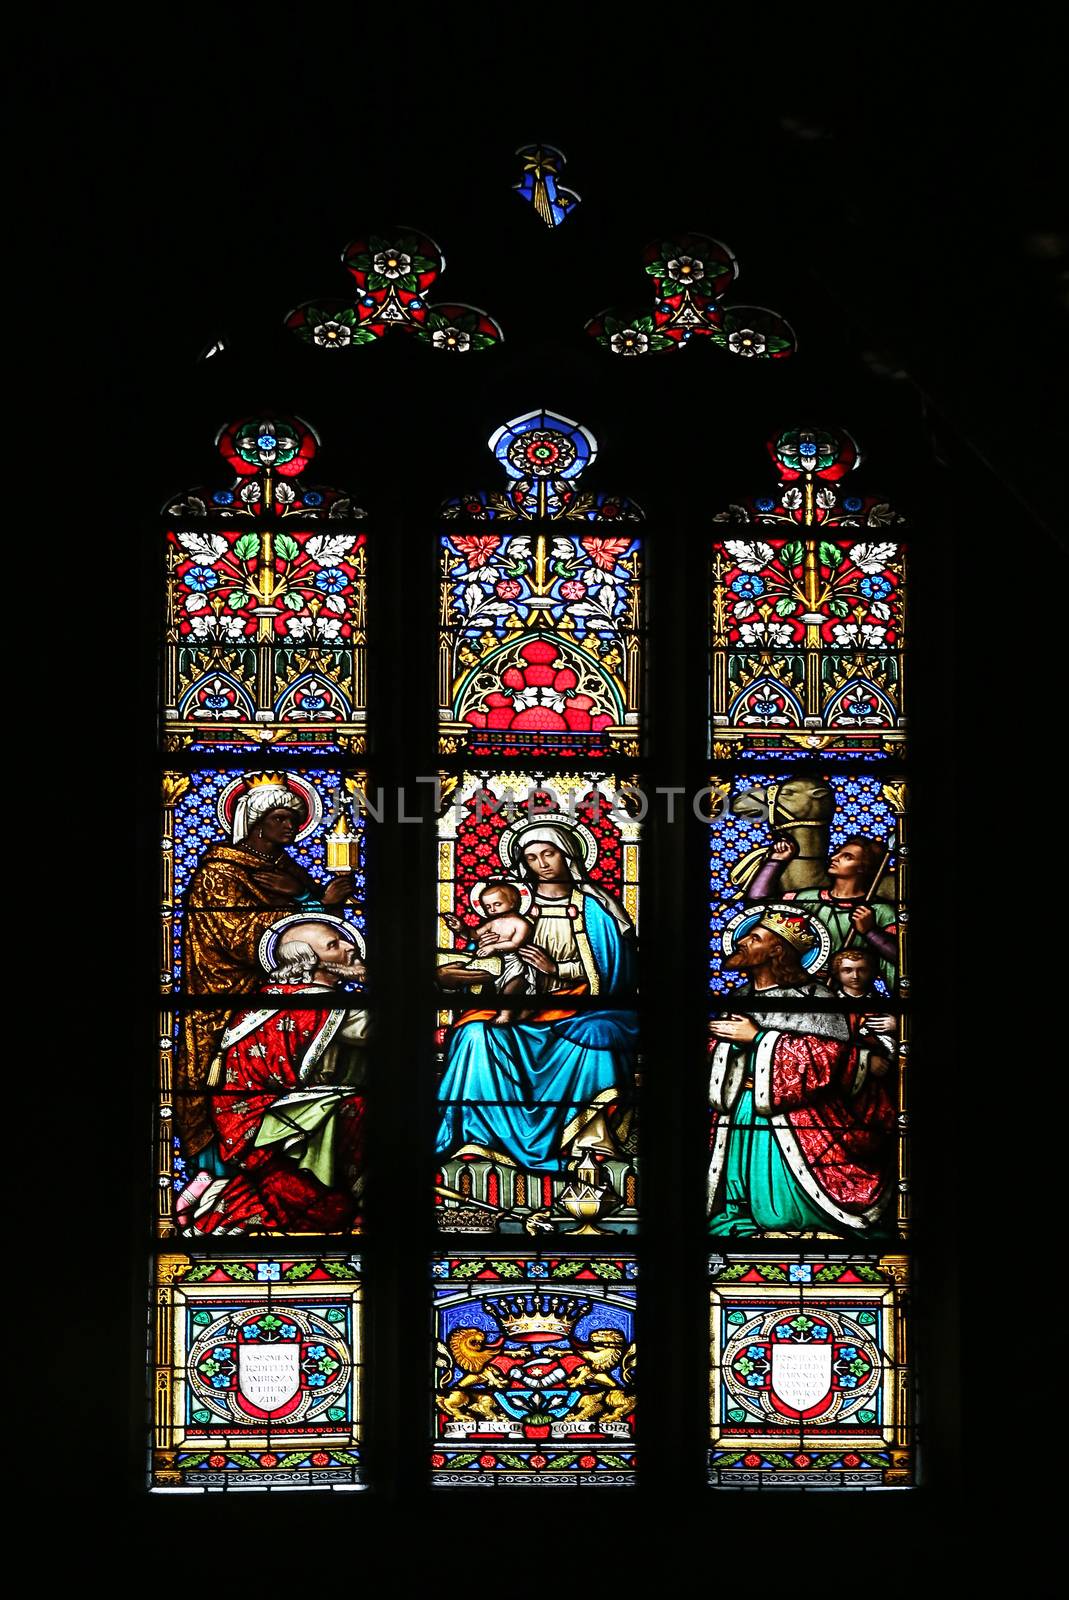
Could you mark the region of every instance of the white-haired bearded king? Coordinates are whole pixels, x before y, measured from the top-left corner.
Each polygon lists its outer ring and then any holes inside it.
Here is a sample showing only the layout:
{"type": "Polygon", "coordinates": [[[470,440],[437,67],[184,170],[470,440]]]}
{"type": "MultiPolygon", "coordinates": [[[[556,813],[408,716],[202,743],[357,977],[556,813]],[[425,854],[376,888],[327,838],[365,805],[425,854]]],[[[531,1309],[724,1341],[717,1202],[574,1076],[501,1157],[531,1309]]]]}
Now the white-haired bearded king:
{"type": "Polygon", "coordinates": [[[365,975],[357,934],[339,918],[298,912],[277,921],[260,942],[260,959],[269,980],[253,1007],[233,1013],[220,1040],[221,1081],[208,1099],[216,1160],[201,1167],[176,1202],[178,1222],[187,1235],[254,1232],[265,1228],[331,1232],[348,1228],[355,1220],[363,1184],[364,1052],[368,1023],[365,1009],[325,1009],[315,1002],[365,975]]]}

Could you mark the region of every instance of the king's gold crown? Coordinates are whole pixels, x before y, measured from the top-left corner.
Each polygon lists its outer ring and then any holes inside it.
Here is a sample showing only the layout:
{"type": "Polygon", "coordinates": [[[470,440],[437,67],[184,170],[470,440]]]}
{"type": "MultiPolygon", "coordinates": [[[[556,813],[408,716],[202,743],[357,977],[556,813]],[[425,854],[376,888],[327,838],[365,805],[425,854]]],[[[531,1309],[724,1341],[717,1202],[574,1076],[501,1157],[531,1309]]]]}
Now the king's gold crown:
{"type": "Polygon", "coordinates": [[[569,1336],[576,1323],[591,1309],[591,1302],[576,1296],[557,1294],[505,1295],[484,1301],[485,1307],[500,1324],[507,1337],[524,1342],[534,1342],[560,1339],[569,1336]]]}
{"type": "Polygon", "coordinates": [[[246,774],[249,789],[268,786],[287,788],[286,776],[284,772],[261,771],[246,774]]]}
{"type": "Polygon", "coordinates": [[[798,916],[789,916],[777,910],[769,910],[764,912],[758,925],[774,933],[800,952],[804,953],[812,949],[816,941],[805,918],[798,916]]]}

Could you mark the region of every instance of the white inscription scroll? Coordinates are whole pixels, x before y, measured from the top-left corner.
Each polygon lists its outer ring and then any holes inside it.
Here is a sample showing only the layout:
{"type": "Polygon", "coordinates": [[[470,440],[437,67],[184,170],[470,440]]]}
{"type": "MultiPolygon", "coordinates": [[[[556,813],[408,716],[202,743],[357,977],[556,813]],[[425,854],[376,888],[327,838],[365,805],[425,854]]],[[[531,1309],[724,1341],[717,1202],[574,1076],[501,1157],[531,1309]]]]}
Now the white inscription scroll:
{"type": "Polygon", "coordinates": [[[472,1434],[489,1435],[495,1438],[514,1439],[518,1440],[524,1438],[522,1426],[495,1419],[491,1424],[482,1419],[469,1422],[459,1419],[449,1419],[444,1423],[443,1437],[447,1439],[465,1439],[472,1434]]]}
{"type": "Polygon", "coordinates": [[[300,1381],[300,1345],[296,1340],[268,1345],[239,1345],[238,1350],[238,1386],[241,1393],[250,1403],[266,1413],[278,1410],[297,1394],[300,1381]]]}
{"type": "Polygon", "coordinates": [[[805,1412],[825,1398],[831,1388],[832,1376],[832,1347],[831,1343],[813,1344],[781,1343],[773,1343],[771,1355],[771,1388],[778,1398],[795,1411],[805,1412]]]}

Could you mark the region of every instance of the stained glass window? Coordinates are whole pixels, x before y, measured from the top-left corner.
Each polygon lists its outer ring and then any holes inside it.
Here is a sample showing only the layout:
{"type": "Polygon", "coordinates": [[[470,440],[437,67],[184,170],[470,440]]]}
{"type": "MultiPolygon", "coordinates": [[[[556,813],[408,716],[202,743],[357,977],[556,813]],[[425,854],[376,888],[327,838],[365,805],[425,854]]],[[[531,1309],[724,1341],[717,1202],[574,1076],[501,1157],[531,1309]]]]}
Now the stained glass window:
{"type": "Polygon", "coordinates": [[[298,419],[256,417],[224,427],[216,442],[236,478],[174,500],[165,508],[166,592],[161,733],[162,773],[157,1249],[154,1338],[156,1365],[151,1481],[155,1488],[351,1487],[360,1483],[362,1348],[360,1266],[356,1258],[307,1244],[319,1236],[351,1236],[362,1228],[370,1023],[366,990],[365,770],[350,763],[365,747],[366,536],[362,513],[336,489],[305,487],[302,475],[319,446],[315,431],[298,419]],[[194,1254],[172,1254],[177,1240],[197,1246],[194,1254]],[[286,1254],[283,1240],[305,1241],[286,1254]]]}
{"type": "Polygon", "coordinates": [[[738,526],[741,536],[712,545],[712,752],[717,763],[709,784],[710,911],[708,1052],[710,1143],[707,1197],[710,1233],[727,1253],[711,1257],[712,1411],[710,1481],[716,1485],[889,1486],[912,1482],[914,1462],[905,1329],[907,1256],[768,1253],[768,1241],[839,1241],[854,1250],[884,1247],[908,1236],[909,854],[903,678],[906,589],[904,548],[884,533],[904,522],[879,496],[844,493],[841,480],[859,464],[857,446],[845,432],[795,428],[769,444],[781,478],[778,493],[736,504],[715,520],[738,526]]]}
{"type": "Polygon", "coordinates": [[[657,552],[635,501],[600,485],[597,439],[587,426],[540,407],[499,425],[488,439],[500,486],[450,496],[441,508],[419,688],[422,712],[393,732],[395,796],[365,722],[369,532],[348,494],[303,483],[319,437],[298,418],[248,417],[219,431],[227,484],[174,498],[165,509],[166,596],[160,760],[162,799],[151,1484],[158,1489],[351,1488],[364,1484],[364,1262],[383,1263],[382,1218],[403,1209],[408,1300],[425,1318],[406,1348],[422,1374],[425,1427],[402,1440],[432,1488],[638,1485],[637,1282],[666,1284],[649,1240],[660,1238],[673,1159],[643,1140],[706,1047],[682,1154],[707,1170],[705,1221],[696,1187],[688,1241],[710,1276],[708,1483],[713,1487],[901,1488],[916,1472],[909,1326],[910,788],[905,716],[907,563],[902,517],[878,494],[845,492],[860,453],[842,430],[787,429],[769,444],[779,485],[716,516],[704,591],[691,599],[710,640],[707,742],[683,809],[702,875],[678,896],[705,906],[692,960],[651,864],[695,859],[669,838],[651,751],[656,713],[677,691],[648,670],[654,630],[645,599],[657,552]],[[368,974],[370,888],[379,848],[398,864],[408,842],[410,898],[393,898],[405,968],[392,993],[411,997],[413,1061],[375,1177],[375,992],[368,974]],[[675,1050],[671,1019],[690,1005],[676,968],[699,973],[695,1049],[675,1050]],[[646,1213],[661,1173],[655,1236],[646,1213]]]}

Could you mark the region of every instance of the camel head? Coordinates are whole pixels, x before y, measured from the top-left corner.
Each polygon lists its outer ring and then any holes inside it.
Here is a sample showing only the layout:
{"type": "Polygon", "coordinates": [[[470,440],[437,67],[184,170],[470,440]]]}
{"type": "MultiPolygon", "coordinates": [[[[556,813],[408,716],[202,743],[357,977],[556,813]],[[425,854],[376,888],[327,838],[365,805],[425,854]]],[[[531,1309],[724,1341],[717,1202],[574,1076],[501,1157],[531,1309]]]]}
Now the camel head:
{"type": "Polygon", "coordinates": [[[781,824],[793,821],[830,821],[835,808],[835,795],[826,780],[801,777],[791,778],[779,785],[758,785],[737,795],[732,803],[732,814],[746,818],[768,818],[768,810],[773,791],[775,795],[774,821],[781,824]]]}

